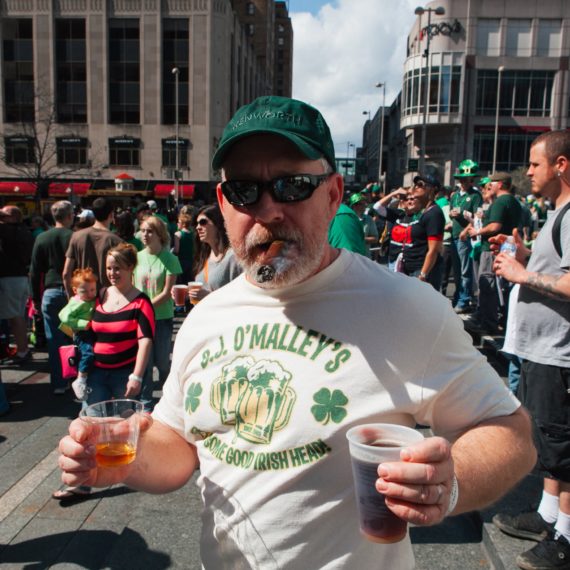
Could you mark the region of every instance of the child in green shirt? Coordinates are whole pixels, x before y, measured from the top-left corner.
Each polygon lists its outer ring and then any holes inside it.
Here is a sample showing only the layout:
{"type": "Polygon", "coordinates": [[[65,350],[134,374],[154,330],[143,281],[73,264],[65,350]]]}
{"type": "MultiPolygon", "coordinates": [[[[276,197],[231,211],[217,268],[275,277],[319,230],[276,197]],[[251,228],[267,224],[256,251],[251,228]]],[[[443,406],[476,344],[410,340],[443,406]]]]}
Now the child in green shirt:
{"type": "Polygon", "coordinates": [[[97,293],[97,279],[91,268],[74,270],[71,282],[74,295],[58,315],[61,322],[59,328],[68,335],[73,336],[74,342],[78,347],[80,355],[78,366],[78,375],[71,385],[76,397],[83,402],[87,396],[87,378],[94,359],[93,347],[94,341],[93,333],[91,329],[91,320],[97,293]]]}

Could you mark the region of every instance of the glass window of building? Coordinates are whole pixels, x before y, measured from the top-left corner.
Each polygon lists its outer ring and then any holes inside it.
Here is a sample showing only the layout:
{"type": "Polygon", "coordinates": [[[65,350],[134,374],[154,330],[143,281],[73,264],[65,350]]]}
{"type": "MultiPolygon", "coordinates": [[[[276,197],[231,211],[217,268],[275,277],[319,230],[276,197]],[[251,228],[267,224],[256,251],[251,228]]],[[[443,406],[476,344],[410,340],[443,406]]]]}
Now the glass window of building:
{"type": "Polygon", "coordinates": [[[56,110],[57,122],[64,123],[87,123],[86,52],[85,19],[58,19],[55,23],[55,46],[56,60],[55,64],[56,82],[56,110]]]}
{"type": "MultiPolygon", "coordinates": [[[[440,61],[444,65],[432,65],[430,72],[428,104],[428,113],[438,113],[442,114],[459,113],[460,107],[461,66],[452,64],[452,59],[445,57],[440,61]]],[[[423,103],[425,95],[426,68],[420,69],[409,70],[404,76],[403,103],[403,115],[415,115],[423,113],[423,103]]]]}
{"type": "Polygon", "coordinates": [[[26,136],[10,136],[4,138],[4,148],[5,152],[4,161],[8,164],[20,165],[27,164],[31,164],[35,162],[34,140],[30,137],[26,136]]]}
{"type": "Polygon", "coordinates": [[[252,2],[248,2],[247,5],[247,14],[250,15],[254,15],[255,13],[255,4],[252,2]]]}
{"type": "Polygon", "coordinates": [[[2,22],[3,52],[3,67],[4,121],[8,123],[21,122],[33,122],[35,118],[35,99],[33,61],[33,23],[31,18],[23,19],[4,18],[2,22]]]}
{"type": "Polygon", "coordinates": [[[162,42],[163,52],[162,75],[162,89],[163,93],[162,108],[163,124],[176,124],[176,76],[172,72],[173,68],[178,68],[178,124],[188,124],[189,120],[189,20],[185,18],[176,19],[168,18],[163,21],[163,35],[162,42]]]}
{"type": "Polygon", "coordinates": [[[477,27],[477,52],[479,55],[494,56],[500,55],[500,19],[488,19],[482,18],[478,20],[477,27]]]}
{"type": "Polygon", "coordinates": [[[162,166],[165,168],[176,168],[176,146],[178,142],[179,158],[178,164],[179,168],[188,168],[189,140],[185,138],[179,138],[177,142],[175,137],[172,138],[162,139],[162,166]]]}
{"type": "MultiPolygon", "coordinates": [[[[554,80],[555,71],[525,70],[511,71],[507,70],[502,73],[499,106],[499,112],[501,116],[547,117],[551,116],[551,107],[552,91],[554,80]]],[[[478,73],[476,99],[476,114],[494,116],[496,112],[498,85],[498,70],[480,70],[478,73]]]]}
{"type": "Polygon", "coordinates": [[[507,23],[507,32],[506,55],[510,56],[527,57],[531,55],[531,33],[532,21],[529,19],[509,19],[507,23]]]}
{"type": "Polygon", "coordinates": [[[78,137],[56,137],[56,146],[57,162],[58,166],[87,166],[88,162],[87,158],[88,154],[88,142],[86,138],[78,137]]]}
{"type": "Polygon", "coordinates": [[[140,139],[128,137],[117,137],[109,139],[109,164],[112,166],[140,166],[140,149],[141,143],[140,139]]]}
{"type": "MultiPolygon", "coordinates": [[[[496,170],[505,171],[512,171],[520,167],[527,167],[530,148],[532,141],[541,133],[533,132],[526,132],[522,129],[515,127],[500,128],[497,139],[497,153],[496,170]]],[[[477,127],[474,136],[474,159],[479,163],[481,171],[491,171],[493,162],[494,134],[494,127],[477,127]]]]}
{"type": "Polygon", "coordinates": [[[538,27],[537,56],[558,57],[561,55],[562,28],[562,24],[560,20],[548,19],[540,19],[538,27]]]}
{"type": "Polygon", "coordinates": [[[109,24],[109,123],[140,123],[140,54],[139,21],[135,19],[110,19],[109,24]]]}

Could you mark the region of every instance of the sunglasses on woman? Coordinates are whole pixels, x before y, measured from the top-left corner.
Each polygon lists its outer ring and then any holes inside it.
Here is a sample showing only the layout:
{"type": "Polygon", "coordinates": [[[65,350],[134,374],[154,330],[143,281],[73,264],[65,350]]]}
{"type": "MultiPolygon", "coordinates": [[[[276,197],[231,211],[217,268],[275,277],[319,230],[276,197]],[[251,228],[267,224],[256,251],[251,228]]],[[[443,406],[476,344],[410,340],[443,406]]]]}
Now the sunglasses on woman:
{"type": "Polygon", "coordinates": [[[235,206],[250,206],[256,204],[259,200],[263,190],[268,190],[275,202],[284,203],[297,202],[307,200],[313,193],[330,175],[299,174],[280,177],[269,181],[241,180],[227,180],[221,183],[222,192],[229,203],[235,206]]]}
{"type": "Polygon", "coordinates": [[[208,219],[204,218],[197,220],[196,223],[197,226],[204,226],[208,225],[210,221],[208,219]]]}

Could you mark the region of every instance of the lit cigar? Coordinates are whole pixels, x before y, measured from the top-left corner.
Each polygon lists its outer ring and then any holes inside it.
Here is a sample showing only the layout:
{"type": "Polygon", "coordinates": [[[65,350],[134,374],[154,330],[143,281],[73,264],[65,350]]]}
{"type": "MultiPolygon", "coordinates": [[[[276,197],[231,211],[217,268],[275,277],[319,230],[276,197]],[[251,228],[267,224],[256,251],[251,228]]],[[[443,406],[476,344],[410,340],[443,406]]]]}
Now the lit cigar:
{"type": "Polygon", "coordinates": [[[262,256],[263,264],[258,270],[257,275],[257,281],[261,283],[271,281],[275,277],[276,269],[271,263],[276,257],[278,257],[282,250],[285,242],[281,240],[274,240],[267,250],[262,256]]]}

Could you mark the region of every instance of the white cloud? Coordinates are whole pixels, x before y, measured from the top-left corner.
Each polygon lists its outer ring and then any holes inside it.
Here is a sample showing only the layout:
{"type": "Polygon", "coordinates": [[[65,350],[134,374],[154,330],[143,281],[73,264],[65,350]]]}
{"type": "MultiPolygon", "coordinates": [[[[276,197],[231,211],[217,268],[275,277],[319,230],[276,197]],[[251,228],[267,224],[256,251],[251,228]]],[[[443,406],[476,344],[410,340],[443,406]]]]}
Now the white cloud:
{"type": "Polygon", "coordinates": [[[401,89],[403,72],[403,65],[406,55],[406,38],[414,19],[414,10],[418,0],[340,0],[334,4],[325,4],[315,15],[305,12],[291,12],[294,34],[293,96],[305,101],[320,109],[331,129],[337,155],[345,156],[349,141],[357,146],[362,146],[362,128],[367,117],[361,113],[369,110],[374,114],[382,102],[381,90],[375,87],[376,82],[386,82],[386,106],[390,105],[401,89]]]}

